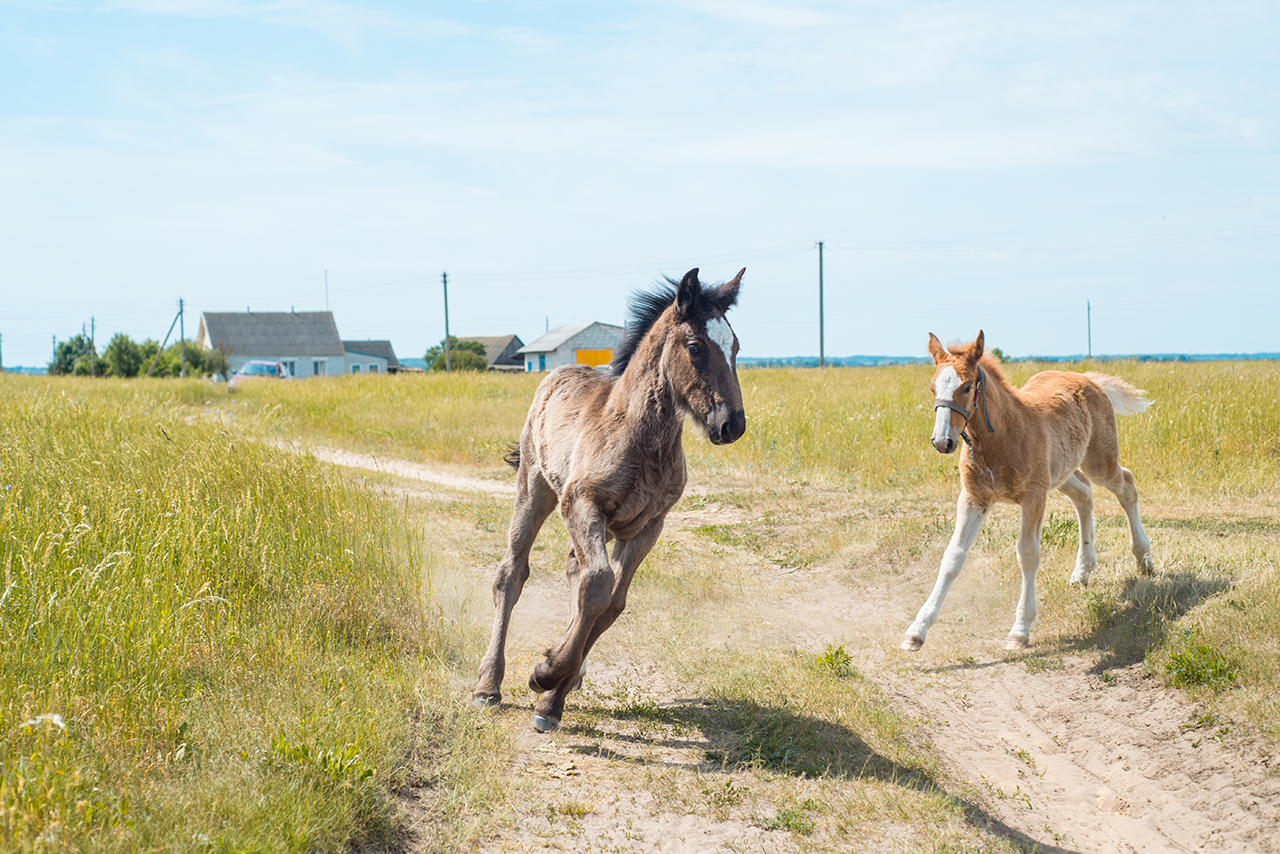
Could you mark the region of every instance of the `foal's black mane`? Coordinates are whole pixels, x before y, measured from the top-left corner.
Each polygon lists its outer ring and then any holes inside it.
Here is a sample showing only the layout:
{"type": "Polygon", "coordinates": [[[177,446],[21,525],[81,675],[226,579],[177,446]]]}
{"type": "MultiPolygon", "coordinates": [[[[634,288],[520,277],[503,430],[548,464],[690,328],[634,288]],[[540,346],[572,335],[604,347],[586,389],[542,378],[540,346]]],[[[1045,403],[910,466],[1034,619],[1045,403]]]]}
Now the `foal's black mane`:
{"type": "MultiPolygon", "coordinates": [[[[616,377],[624,372],[638,349],[640,344],[664,311],[674,303],[680,282],[664,275],[665,284],[660,282],[654,292],[635,292],[629,297],[627,305],[628,316],[622,340],[615,349],[611,365],[612,372],[616,377]]],[[[698,304],[701,313],[711,314],[713,310],[707,294],[714,289],[702,283],[698,304]]]]}

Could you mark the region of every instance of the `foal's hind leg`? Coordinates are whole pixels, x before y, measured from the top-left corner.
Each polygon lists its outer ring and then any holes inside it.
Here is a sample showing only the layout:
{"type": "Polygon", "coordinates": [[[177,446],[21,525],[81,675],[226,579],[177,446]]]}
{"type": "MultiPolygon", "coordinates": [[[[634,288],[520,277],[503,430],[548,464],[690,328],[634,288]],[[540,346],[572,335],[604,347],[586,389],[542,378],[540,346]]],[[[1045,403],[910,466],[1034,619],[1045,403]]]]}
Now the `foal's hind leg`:
{"type": "Polygon", "coordinates": [[[1128,520],[1131,547],[1140,575],[1150,575],[1154,573],[1154,564],[1151,554],[1151,543],[1143,527],[1139,511],[1138,502],[1139,497],[1134,478],[1130,470],[1116,464],[1114,473],[1105,478],[1091,472],[1093,479],[1114,493],[1120,502],[1128,520]]]}
{"type": "Polygon", "coordinates": [[[1076,471],[1059,489],[1070,498],[1076,510],[1079,529],[1079,545],[1076,563],[1068,583],[1088,587],[1089,578],[1097,563],[1095,548],[1095,529],[1093,511],[1094,507],[1090,482],[1081,471],[1076,471]]]}
{"type": "Polygon", "coordinates": [[[499,566],[493,588],[495,613],[490,645],[480,664],[477,686],[473,694],[473,705],[495,705],[501,701],[501,685],[505,672],[505,645],[512,611],[521,594],[529,573],[529,555],[537,533],[556,505],[556,492],[538,475],[530,476],[527,467],[522,467],[517,477],[517,496],[509,530],[509,547],[499,566]]]}

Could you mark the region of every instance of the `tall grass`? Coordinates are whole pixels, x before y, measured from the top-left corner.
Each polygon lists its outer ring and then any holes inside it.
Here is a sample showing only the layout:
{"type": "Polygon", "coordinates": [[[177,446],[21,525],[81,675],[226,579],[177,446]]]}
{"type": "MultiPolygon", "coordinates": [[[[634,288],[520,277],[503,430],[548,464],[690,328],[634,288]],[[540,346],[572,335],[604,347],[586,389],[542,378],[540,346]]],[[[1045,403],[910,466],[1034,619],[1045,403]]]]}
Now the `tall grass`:
{"type": "Polygon", "coordinates": [[[355,450],[393,454],[415,461],[501,468],[506,445],[517,440],[540,375],[460,372],[390,376],[364,375],[250,386],[215,402],[231,411],[271,410],[278,415],[277,429],[292,438],[342,443],[355,450]]]}
{"type": "Polygon", "coordinates": [[[9,850],[93,850],[334,851],[392,840],[402,824],[391,790],[402,782],[407,755],[416,749],[414,718],[432,717],[434,738],[484,744],[485,736],[419,696],[437,694],[450,644],[433,623],[422,580],[427,557],[397,509],[347,486],[312,460],[274,451],[237,426],[223,427],[182,402],[201,403],[209,385],[2,378],[0,382],[0,725],[0,847],[9,850]]]}

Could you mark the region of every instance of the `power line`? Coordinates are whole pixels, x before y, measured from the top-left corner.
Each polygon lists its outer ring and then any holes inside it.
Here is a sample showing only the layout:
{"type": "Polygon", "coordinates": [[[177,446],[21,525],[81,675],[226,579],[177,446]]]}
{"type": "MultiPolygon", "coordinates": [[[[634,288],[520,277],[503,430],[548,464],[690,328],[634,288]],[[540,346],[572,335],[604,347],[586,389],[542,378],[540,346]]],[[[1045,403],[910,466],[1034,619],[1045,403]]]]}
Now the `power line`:
{"type": "Polygon", "coordinates": [[[1059,249],[1136,248],[1194,243],[1207,243],[1274,238],[1280,237],[1280,224],[1263,225],[1223,229],[1126,235],[1103,235],[1072,237],[1010,238],[991,240],[869,240],[857,241],[835,247],[839,249],[867,251],[900,251],[904,250],[938,252],[988,251],[1018,249],[1059,249]]]}

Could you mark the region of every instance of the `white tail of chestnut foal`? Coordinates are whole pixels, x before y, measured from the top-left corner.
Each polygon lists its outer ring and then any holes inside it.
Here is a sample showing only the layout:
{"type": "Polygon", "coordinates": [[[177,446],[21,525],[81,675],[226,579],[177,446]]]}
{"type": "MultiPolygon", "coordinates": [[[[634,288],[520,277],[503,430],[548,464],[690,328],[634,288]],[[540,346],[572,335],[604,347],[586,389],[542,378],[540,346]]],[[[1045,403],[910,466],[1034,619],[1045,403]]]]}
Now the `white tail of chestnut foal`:
{"type": "Polygon", "coordinates": [[[1021,389],[1014,388],[1003,375],[999,362],[985,353],[983,332],[970,344],[945,346],[931,333],[928,347],[937,367],[930,387],[936,399],[932,444],[942,454],[960,450],[961,483],[955,531],[945,551],[934,588],[901,641],[903,650],[920,650],[991,508],[998,502],[1017,504],[1022,512],[1016,553],[1022,576],[1021,592],[1006,647],[1012,649],[1026,647],[1036,614],[1035,580],[1041,557],[1040,539],[1048,493],[1058,489],[1073,502],[1079,524],[1079,548],[1069,583],[1086,587],[1096,564],[1092,485],[1096,482],[1115,494],[1125,512],[1130,532],[1130,545],[1140,574],[1154,573],[1150,542],[1142,526],[1134,476],[1120,464],[1116,415],[1136,415],[1150,406],[1144,392],[1122,380],[1105,374],[1048,371],[1033,375],[1021,389]]]}
{"type": "Polygon", "coordinates": [[[1150,402],[1145,396],[1145,391],[1138,389],[1121,379],[1110,375],[1089,371],[1083,375],[1102,387],[1109,397],[1115,414],[1125,416],[1130,416],[1142,413],[1150,406],[1150,402]]]}

